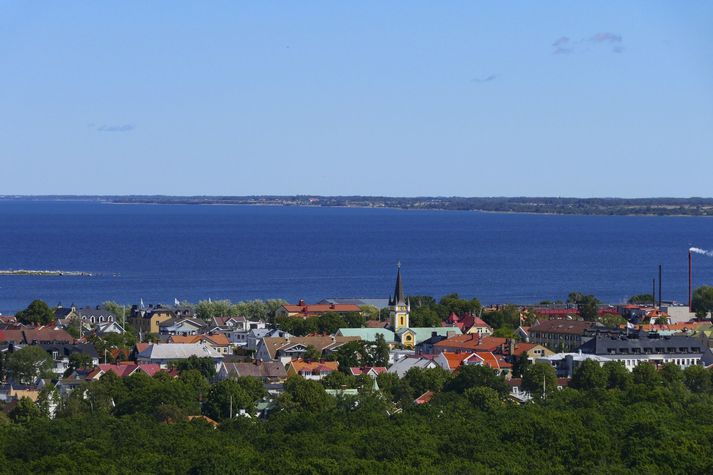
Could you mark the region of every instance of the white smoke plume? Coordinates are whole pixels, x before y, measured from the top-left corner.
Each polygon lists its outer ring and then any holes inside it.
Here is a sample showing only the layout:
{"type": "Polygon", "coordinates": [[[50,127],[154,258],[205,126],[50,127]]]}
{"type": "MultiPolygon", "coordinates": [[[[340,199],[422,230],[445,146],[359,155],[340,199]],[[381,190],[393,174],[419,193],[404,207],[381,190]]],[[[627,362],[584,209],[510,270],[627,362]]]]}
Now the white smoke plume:
{"type": "Polygon", "coordinates": [[[713,257],[713,251],[710,251],[694,247],[689,248],[689,252],[707,256],[709,257],[713,257]]]}

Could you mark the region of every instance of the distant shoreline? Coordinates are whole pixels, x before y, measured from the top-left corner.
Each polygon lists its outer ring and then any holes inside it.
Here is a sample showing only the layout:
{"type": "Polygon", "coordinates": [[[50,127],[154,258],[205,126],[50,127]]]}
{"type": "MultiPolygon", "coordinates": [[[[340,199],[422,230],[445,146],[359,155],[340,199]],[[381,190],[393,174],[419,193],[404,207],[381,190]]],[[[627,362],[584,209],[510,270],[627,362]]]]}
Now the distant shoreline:
{"type": "Polygon", "coordinates": [[[629,216],[713,217],[713,198],[563,198],[541,197],[395,197],[295,195],[281,196],[270,195],[252,196],[206,196],[116,195],[94,196],[55,195],[33,196],[7,195],[0,197],[0,201],[77,201],[113,204],[192,205],[315,207],[416,210],[435,211],[473,211],[489,213],[564,215],[629,216]]]}
{"type": "Polygon", "coordinates": [[[17,269],[18,270],[10,269],[3,270],[0,270],[0,276],[74,276],[92,277],[94,274],[88,272],[74,271],[50,270],[39,270],[17,269]]]}

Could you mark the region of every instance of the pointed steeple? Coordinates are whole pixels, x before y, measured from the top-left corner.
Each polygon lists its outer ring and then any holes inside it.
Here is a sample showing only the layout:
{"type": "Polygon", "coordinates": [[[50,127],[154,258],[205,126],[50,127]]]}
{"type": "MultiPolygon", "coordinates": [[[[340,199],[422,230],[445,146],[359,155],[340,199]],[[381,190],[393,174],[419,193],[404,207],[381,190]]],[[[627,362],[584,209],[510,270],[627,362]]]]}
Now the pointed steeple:
{"type": "Polygon", "coordinates": [[[400,304],[404,305],[406,303],[403,288],[401,275],[400,268],[400,261],[397,265],[397,274],[395,287],[394,294],[390,301],[390,305],[394,306],[395,305],[400,304]]]}

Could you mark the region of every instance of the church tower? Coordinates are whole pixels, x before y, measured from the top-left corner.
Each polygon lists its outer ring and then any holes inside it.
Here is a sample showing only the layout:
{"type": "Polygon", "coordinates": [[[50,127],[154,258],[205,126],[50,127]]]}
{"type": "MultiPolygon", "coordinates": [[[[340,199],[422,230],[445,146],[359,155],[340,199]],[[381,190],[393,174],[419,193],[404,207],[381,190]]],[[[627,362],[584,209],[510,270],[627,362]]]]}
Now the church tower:
{"type": "Polygon", "coordinates": [[[400,262],[397,267],[397,274],[394,294],[389,300],[390,319],[392,330],[395,332],[409,327],[410,303],[405,298],[404,294],[400,269],[400,262]]]}

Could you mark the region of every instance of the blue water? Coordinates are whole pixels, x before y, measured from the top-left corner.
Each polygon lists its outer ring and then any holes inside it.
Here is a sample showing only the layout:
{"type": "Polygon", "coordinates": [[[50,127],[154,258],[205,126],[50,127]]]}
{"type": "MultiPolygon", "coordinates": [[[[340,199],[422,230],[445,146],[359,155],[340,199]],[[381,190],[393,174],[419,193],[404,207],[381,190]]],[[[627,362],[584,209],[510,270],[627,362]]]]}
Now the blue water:
{"type": "MultiPolygon", "coordinates": [[[[396,262],[401,260],[407,293],[440,296],[451,291],[489,303],[508,302],[529,303],[547,299],[564,299],[572,289],[590,293],[615,304],[636,293],[649,292],[659,263],[664,265],[664,299],[687,300],[687,250],[690,245],[713,248],[713,219],[684,217],[627,217],[563,216],[371,209],[175,205],[117,205],[92,202],[0,201],[0,269],[16,268],[77,270],[98,273],[95,277],[0,276],[0,311],[6,313],[23,308],[36,297],[52,303],[91,305],[110,299],[124,303],[169,303],[178,300],[278,298],[313,301],[328,297],[386,297],[392,289],[396,262]]],[[[713,283],[713,258],[695,256],[695,284],[713,283]]]]}

